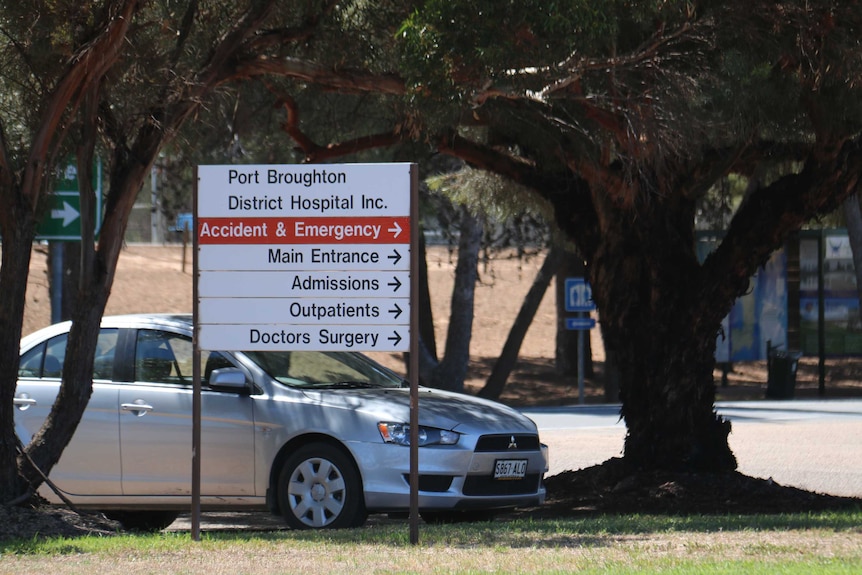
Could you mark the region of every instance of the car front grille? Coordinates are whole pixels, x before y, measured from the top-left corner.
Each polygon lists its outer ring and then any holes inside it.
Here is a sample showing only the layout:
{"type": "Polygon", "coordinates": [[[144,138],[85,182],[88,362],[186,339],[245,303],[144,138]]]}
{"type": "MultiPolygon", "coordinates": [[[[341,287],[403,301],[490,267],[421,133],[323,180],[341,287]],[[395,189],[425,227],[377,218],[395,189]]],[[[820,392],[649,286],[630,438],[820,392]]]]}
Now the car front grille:
{"type": "Polygon", "coordinates": [[[486,475],[471,475],[466,478],[463,490],[464,495],[471,496],[496,496],[530,494],[538,492],[540,484],[540,474],[533,473],[526,475],[523,479],[513,480],[495,480],[491,477],[486,475]]]}
{"type": "Polygon", "coordinates": [[[540,447],[539,439],[537,435],[516,434],[501,434],[499,435],[486,435],[479,438],[475,450],[476,453],[499,452],[539,451],[540,447]]]}

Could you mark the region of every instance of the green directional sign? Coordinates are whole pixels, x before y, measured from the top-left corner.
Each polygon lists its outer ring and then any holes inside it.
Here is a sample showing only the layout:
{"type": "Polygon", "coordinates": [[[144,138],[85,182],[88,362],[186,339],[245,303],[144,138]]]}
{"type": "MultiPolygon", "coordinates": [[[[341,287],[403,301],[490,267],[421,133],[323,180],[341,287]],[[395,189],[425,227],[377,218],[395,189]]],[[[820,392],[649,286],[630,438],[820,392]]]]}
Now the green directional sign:
{"type": "MultiPolygon", "coordinates": [[[[38,228],[36,240],[54,240],[81,241],[80,197],[76,164],[72,162],[68,164],[64,170],[59,173],[54,186],[55,190],[50,200],[51,204],[38,228]]],[[[95,209],[96,237],[101,226],[102,200],[102,185],[101,162],[97,162],[95,173],[96,204],[95,209]]]]}

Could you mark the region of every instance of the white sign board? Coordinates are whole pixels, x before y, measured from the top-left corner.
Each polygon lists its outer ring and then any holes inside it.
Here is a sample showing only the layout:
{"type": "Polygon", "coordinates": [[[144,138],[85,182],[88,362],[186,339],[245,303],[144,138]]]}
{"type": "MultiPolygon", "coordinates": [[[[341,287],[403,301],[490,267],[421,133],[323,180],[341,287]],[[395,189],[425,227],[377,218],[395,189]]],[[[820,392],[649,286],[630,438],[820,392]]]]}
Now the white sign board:
{"type": "Polygon", "coordinates": [[[410,334],[410,231],[412,164],[339,164],[335,165],[229,165],[199,166],[196,217],[197,261],[198,335],[200,349],[291,350],[409,351],[410,334]]]}

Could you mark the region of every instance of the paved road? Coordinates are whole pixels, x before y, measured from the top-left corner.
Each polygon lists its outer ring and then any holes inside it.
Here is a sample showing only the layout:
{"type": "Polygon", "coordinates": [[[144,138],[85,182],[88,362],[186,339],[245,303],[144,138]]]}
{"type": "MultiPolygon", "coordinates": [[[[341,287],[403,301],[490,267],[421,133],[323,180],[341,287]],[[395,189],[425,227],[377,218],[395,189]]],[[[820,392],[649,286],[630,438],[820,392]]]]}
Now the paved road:
{"type": "MultiPolygon", "coordinates": [[[[793,400],[782,401],[722,402],[716,405],[718,412],[732,421],[732,431],[729,441],[738,461],[740,471],[753,477],[772,478],[779,483],[824,493],[862,497],[862,400],[793,400]]],[[[622,454],[625,426],[619,419],[619,405],[577,405],[551,408],[530,408],[523,411],[539,425],[542,441],[550,446],[551,475],[596,464],[622,454]]]]}
{"type": "MultiPolygon", "coordinates": [[[[753,477],[772,478],[779,483],[824,493],[862,497],[862,400],[724,402],[717,405],[718,412],[731,420],[733,428],[729,443],[737,457],[740,471],[753,477]]],[[[549,445],[551,461],[550,475],[598,464],[622,453],[625,426],[619,419],[619,405],[575,406],[525,409],[525,413],[537,422],[543,442],[549,445]]],[[[202,530],[232,529],[249,530],[286,528],[282,518],[258,512],[254,513],[206,513],[202,515],[202,530]]],[[[189,515],[182,515],[168,530],[185,532],[191,528],[189,515]]]]}

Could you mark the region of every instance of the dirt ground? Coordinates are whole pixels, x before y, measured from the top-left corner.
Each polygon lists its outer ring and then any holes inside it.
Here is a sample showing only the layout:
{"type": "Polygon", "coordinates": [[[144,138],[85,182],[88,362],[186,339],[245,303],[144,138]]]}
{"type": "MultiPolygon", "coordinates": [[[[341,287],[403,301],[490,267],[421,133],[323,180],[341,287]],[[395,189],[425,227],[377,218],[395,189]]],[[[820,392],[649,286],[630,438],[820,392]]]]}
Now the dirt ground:
{"type": "MultiPolygon", "coordinates": [[[[121,254],[113,289],[107,305],[106,314],[144,312],[190,312],[192,308],[192,250],[179,244],[162,245],[128,245],[121,254]]],[[[503,346],[511,324],[543,260],[541,255],[523,259],[500,257],[482,264],[475,299],[475,313],[467,391],[476,392],[483,386],[503,346]]],[[[554,351],[557,324],[553,282],[546,294],[522,345],[519,360],[500,399],[503,403],[520,406],[579,402],[577,376],[560,376],[555,368],[554,351]]],[[[429,280],[438,350],[443,349],[448,321],[455,255],[445,247],[430,247],[428,256],[429,280]]],[[[33,252],[23,333],[27,334],[51,323],[46,246],[38,246],[33,252]]],[[[726,378],[727,384],[717,387],[718,400],[763,399],[766,390],[767,370],[765,362],[735,363],[726,378]]],[[[826,397],[862,396],[862,359],[826,360],[823,385],[826,397]]],[[[594,374],[584,376],[586,403],[604,402],[604,353],[599,328],[590,331],[594,374]]],[[[821,394],[818,358],[806,358],[799,361],[796,390],[797,397],[816,397],[821,394]]],[[[376,359],[401,372],[405,369],[400,355],[372,354],[376,359]]],[[[716,381],[721,382],[723,373],[716,371],[716,381]]]]}
{"type": "MultiPolygon", "coordinates": [[[[860,507],[862,500],[816,494],[735,473],[710,475],[678,473],[630,473],[617,458],[603,464],[546,478],[548,501],[542,508],[521,510],[514,514],[535,517],[553,517],[601,513],[770,513],[860,507]]],[[[190,312],[192,305],[192,251],[179,245],[152,246],[130,245],[123,251],[106,313],[151,312],[190,312]]],[[[483,265],[477,290],[468,391],[476,392],[484,383],[542,259],[537,256],[526,260],[502,259],[483,265]]],[[[519,361],[500,400],[514,406],[573,403],[579,401],[576,377],[560,377],[554,368],[555,304],[551,285],[522,346],[519,361]]],[[[95,517],[80,517],[66,510],[39,511],[0,507],[0,538],[97,533],[110,533],[118,526],[95,517]]],[[[444,346],[454,259],[445,248],[431,248],[429,256],[429,277],[438,350],[444,346]]],[[[28,288],[24,334],[50,324],[50,309],[45,248],[35,249],[28,288]]],[[[766,362],[735,364],[725,384],[718,387],[718,399],[762,399],[765,393],[767,377],[766,362]]],[[[858,360],[829,361],[824,367],[826,397],[862,396],[862,363],[858,360]]],[[[604,356],[599,330],[590,332],[594,375],[585,379],[585,402],[604,402],[603,381],[604,356]]],[[[796,396],[813,398],[819,394],[819,368],[816,358],[803,358],[798,368],[796,396]]],[[[376,353],[375,358],[403,372],[401,357],[376,353]]],[[[722,372],[716,371],[716,381],[722,381],[722,372]]]]}

